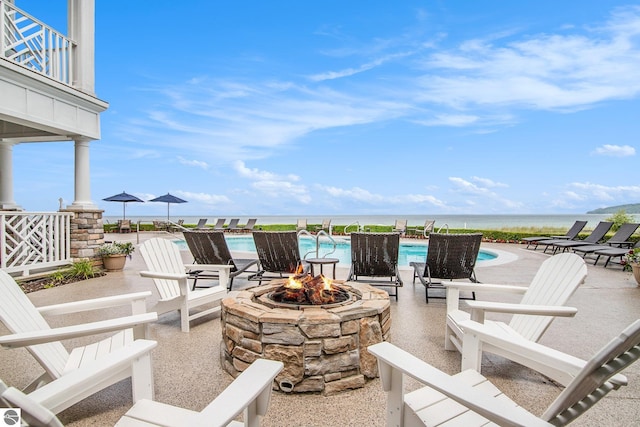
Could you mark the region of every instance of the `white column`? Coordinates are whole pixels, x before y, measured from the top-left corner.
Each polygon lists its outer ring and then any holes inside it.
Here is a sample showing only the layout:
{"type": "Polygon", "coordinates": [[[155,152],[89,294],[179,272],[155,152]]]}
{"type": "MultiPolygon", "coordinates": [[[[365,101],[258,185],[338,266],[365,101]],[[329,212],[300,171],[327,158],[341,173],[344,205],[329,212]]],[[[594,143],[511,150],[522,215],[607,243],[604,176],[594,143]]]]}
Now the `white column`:
{"type": "Polygon", "coordinates": [[[68,17],[69,37],[77,42],[73,57],[73,84],[77,89],[95,96],[95,4],[94,0],[68,0],[68,17]]]}
{"type": "Polygon", "coordinates": [[[91,200],[90,181],[90,169],[89,140],[85,138],[80,138],[75,140],[75,169],[74,180],[75,190],[74,201],[70,207],[76,209],[97,209],[97,206],[93,204],[91,200]]]}
{"type": "Polygon", "coordinates": [[[13,168],[13,150],[14,142],[0,141],[0,210],[21,210],[23,209],[14,202],[13,168]]]}

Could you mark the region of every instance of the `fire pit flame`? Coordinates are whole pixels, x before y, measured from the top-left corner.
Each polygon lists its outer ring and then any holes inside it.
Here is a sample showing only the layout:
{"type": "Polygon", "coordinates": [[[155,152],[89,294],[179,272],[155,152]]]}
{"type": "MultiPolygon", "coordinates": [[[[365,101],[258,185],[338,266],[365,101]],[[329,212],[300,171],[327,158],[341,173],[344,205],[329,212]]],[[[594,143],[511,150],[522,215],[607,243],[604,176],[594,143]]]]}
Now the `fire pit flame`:
{"type": "Polygon", "coordinates": [[[283,285],[279,287],[269,295],[272,300],[280,303],[310,305],[318,305],[340,303],[348,300],[350,296],[348,292],[342,288],[332,283],[331,280],[321,275],[314,277],[308,274],[302,275],[290,276],[287,282],[283,285]]]}

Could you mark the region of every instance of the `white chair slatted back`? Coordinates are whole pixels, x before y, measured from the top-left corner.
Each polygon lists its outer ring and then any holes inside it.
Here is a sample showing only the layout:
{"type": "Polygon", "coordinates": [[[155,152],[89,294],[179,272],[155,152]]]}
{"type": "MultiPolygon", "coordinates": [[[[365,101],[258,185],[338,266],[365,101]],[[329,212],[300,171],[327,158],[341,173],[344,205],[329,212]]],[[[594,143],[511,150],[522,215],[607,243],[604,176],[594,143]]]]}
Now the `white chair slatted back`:
{"type": "MultiPolygon", "coordinates": [[[[13,333],[18,333],[51,329],[49,325],[31,301],[12,277],[4,271],[0,270],[0,318],[6,327],[13,333]]],[[[60,342],[53,342],[26,347],[32,355],[53,378],[61,376],[66,362],[69,357],[69,353],[60,342]]]]}
{"type": "MultiPolygon", "coordinates": [[[[181,274],[185,274],[185,269],[178,246],[174,243],[167,239],[157,238],[146,240],[140,247],[140,251],[149,271],[165,273],[181,274]]],[[[162,300],[166,300],[175,298],[181,295],[179,286],[177,280],[158,279],[154,278],[153,280],[162,300]]]]}
{"type": "Polygon", "coordinates": [[[600,350],[597,354],[592,357],[574,379],[562,392],[543,414],[542,418],[556,425],[566,425],[590,408],[609,392],[627,384],[610,379],[640,358],[640,319],[638,319],[600,350]]]}
{"type": "MultiPolygon", "coordinates": [[[[583,258],[573,253],[563,253],[554,256],[544,261],[522,298],[521,304],[556,306],[562,306],[566,303],[587,276],[587,268],[583,258]]],[[[515,314],[508,325],[523,337],[536,343],[544,333],[553,320],[554,316],[538,316],[515,314]]]]}

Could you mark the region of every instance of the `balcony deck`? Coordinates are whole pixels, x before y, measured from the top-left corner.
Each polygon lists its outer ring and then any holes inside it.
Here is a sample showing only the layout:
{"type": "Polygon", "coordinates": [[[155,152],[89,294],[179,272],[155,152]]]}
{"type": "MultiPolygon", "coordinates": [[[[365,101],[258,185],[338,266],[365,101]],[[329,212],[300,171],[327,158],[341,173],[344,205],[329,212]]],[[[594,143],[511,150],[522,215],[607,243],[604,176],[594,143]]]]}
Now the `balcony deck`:
{"type": "MultiPolygon", "coordinates": [[[[153,351],[156,400],[200,411],[233,380],[221,367],[219,362],[221,334],[220,324],[217,314],[192,322],[191,333],[180,333],[178,313],[169,313],[161,316],[158,323],[151,325],[151,338],[157,340],[160,345],[153,351]]],[[[542,339],[542,343],[582,358],[588,358],[614,335],[640,316],[640,290],[630,273],[623,272],[619,266],[604,268],[588,262],[588,278],[568,303],[580,310],[574,319],[556,319],[542,339]]],[[[270,409],[262,424],[266,427],[292,425],[317,426],[384,426],[385,395],[377,378],[363,388],[333,396],[307,395],[290,395],[274,392],[270,409]]],[[[423,285],[411,286],[411,270],[402,271],[405,286],[399,289],[399,301],[392,300],[392,324],[391,341],[448,373],[456,373],[460,367],[460,354],[444,350],[445,301],[434,299],[425,305],[423,285]]],[[[483,373],[508,395],[525,408],[539,415],[559,393],[560,387],[538,373],[496,356],[484,356],[483,373]]],[[[141,256],[135,253],[122,272],[115,272],[103,277],[36,292],[29,295],[36,305],[153,289],[151,281],[139,277],[138,271],[145,268],[141,256]]],[[[625,372],[630,384],[611,394],[575,422],[575,426],[636,425],[640,424],[640,364],[635,364],[625,372]]],[[[125,380],[91,397],[59,414],[62,421],[68,426],[113,425],[132,404],[129,380],[125,380]]],[[[481,282],[527,285],[541,263],[548,255],[526,249],[521,245],[482,243],[484,249],[496,249],[515,254],[519,259],[507,264],[479,267],[476,274],[481,282]]],[[[9,384],[22,387],[39,373],[40,368],[23,349],[0,351],[0,377],[9,384]]],[[[86,319],[99,319],[105,313],[93,312],[67,318],[64,323],[86,319]]],[[[108,235],[113,240],[135,242],[135,233],[124,235],[108,235]]],[[[238,277],[234,282],[234,289],[250,286],[246,281],[238,277]]],[[[337,278],[346,278],[348,270],[338,267],[337,278]]],[[[157,235],[149,232],[141,234],[141,240],[157,235]]],[[[495,295],[477,295],[483,299],[494,299],[495,295]]],[[[409,380],[406,386],[411,389],[417,385],[409,380]]],[[[190,255],[185,251],[185,261],[190,261],[190,255]]],[[[0,325],[0,335],[7,332],[0,325]]]]}

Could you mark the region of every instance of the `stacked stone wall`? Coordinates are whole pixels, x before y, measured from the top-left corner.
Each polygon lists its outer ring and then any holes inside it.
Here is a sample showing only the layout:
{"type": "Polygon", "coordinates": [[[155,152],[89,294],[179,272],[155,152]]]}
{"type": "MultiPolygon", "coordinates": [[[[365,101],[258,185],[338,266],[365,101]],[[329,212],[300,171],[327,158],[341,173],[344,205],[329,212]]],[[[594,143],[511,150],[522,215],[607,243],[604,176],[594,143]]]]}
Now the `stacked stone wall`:
{"type": "Polygon", "coordinates": [[[70,230],[70,241],[71,256],[73,260],[88,259],[92,261],[92,263],[98,267],[102,267],[102,258],[96,255],[96,248],[104,242],[104,234],[102,214],[103,210],[85,210],[81,211],[65,210],[61,211],[72,211],[75,216],[71,219],[70,230]]]}

